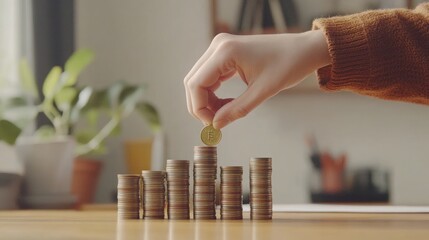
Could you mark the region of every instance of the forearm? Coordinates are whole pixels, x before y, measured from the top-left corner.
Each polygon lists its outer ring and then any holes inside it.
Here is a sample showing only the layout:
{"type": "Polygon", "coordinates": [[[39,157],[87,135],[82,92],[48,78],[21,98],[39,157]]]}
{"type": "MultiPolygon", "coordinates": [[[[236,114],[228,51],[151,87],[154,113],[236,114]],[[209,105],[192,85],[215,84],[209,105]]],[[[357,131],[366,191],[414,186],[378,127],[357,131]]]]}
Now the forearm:
{"type": "Polygon", "coordinates": [[[371,11],[343,17],[338,17],[314,20],[314,29],[323,29],[328,43],[329,53],[333,64],[318,70],[319,82],[321,87],[326,90],[348,90],[385,99],[398,100],[420,103],[429,104],[429,4],[422,4],[415,10],[389,10],[371,11]]]}

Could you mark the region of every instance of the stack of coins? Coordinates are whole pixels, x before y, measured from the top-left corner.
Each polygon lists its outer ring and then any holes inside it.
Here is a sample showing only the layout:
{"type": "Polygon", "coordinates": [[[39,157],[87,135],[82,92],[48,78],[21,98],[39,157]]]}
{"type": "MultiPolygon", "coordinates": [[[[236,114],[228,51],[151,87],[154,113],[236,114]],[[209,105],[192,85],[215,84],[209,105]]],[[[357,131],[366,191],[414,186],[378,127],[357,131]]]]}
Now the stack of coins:
{"type": "Polygon", "coordinates": [[[216,219],[216,211],[215,207],[216,193],[217,159],[217,148],[214,146],[194,146],[194,180],[193,205],[194,219],[216,219]]]}
{"type": "Polygon", "coordinates": [[[167,160],[166,166],[167,180],[167,206],[168,219],[190,219],[189,200],[189,160],[167,160]]]}
{"type": "Polygon", "coordinates": [[[272,219],[272,188],[271,184],[272,166],[272,162],[271,158],[251,158],[250,163],[250,203],[251,213],[250,218],[256,220],[267,220],[272,219]]]}
{"type": "Polygon", "coordinates": [[[117,196],[118,202],[117,204],[118,216],[119,219],[139,219],[140,203],[139,205],[140,197],[139,188],[141,176],[137,174],[118,174],[117,196]]]}
{"type": "Polygon", "coordinates": [[[242,182],[243,168],[240,166],[227,166],[225,167],[221,167],[221,173],[220,177],[221,181],[220,189],[221,207],[221,219],[226,220],[236,220],[243,219],[242,208],[242,182]]]}
{"type": "Polygon", "coordinates": [[[148,219],[164,219],[165,192],[165,182],[164,184],[165,176],[165,172],[161,171],[142,171],[143,181],[143,218],[148,219]]]}

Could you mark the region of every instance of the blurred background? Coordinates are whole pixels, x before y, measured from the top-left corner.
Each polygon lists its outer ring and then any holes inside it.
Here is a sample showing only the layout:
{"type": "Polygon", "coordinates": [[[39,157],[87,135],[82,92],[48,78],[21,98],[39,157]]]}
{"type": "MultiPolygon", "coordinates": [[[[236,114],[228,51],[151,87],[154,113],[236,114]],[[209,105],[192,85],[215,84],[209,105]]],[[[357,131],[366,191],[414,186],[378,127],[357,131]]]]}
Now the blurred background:
{"type": "MultiPolygon", "coordinates": [[[[95,155],[99,173],[94,186],[92,201],[99,203],[113,203],[117,184],[116,174],[136,171],[142,165],[136,166],[129,159],[137,156],[138,161],[146,161],[144,168],[163,169],[165,159],[193,159],[193,145],[201,145],[199,134],[203,125],[189,115],[186,107],[183,78],[209,45],[214,35],[219,32],[242,34],[308,31],[314,18],[359,12],[368,9],[401,7],[412,8],[422,1],[342,0],[259,1],[223,0],[142,1],[138,0],[76,0],[72,1],[56,0],[0,0],[0,75],[3,80],[3,90],[20,88],[19,82],[22,77],[21,59],[27,59],[41,93],[43,80],[54,65],[63,66],[70,55],[78,49],[90,49],[94,55],[93,60],[77,79],[77,86],[89,86],[95,89],[103,89],[121,81],[136,85],[144,83],[146,87],[142,99],[149,101],[158,111],[161,127],[155,131],[136,112],[120,121],[120,133],[107,138],[104,151],[95,155]]],[[[429,204],[428,172],[429,168],[429,110],[427,106],[374,99],[345,92],[325,93],[319,90],[315,76],[309,76],[301,86],[281,93],[263,104],[247,116],[223,129],[223,138],[218,147],[218,165],[243,165],[246,174],[250,157],[268,156],[273,158],[273,194],[275,203],[338,202],[371,202],[418,205],[429,204]]],[[[1,178],[3,189],[10,185],[12,180],[6,173],[24,175],[32,170],[20,165],[22,160],[14,145],[1,143],[0,172],[5,174],[1,178]]],[[[230,97],[239,95],[246,87],[237,77],[220,88],[219,95],[230,97]]],[[[37,127],[48,121],[39,116],[34,124],[25,128],[20,137],[32,134],[37,127]]],[[[86,129],[81,119],[71,130],[86,129]]],[[[248,176],[244,175],[244,189],[248,189],[248,176]]],[[[109,116],[103,116],[98,122],[109,122],[109,116]]]]}

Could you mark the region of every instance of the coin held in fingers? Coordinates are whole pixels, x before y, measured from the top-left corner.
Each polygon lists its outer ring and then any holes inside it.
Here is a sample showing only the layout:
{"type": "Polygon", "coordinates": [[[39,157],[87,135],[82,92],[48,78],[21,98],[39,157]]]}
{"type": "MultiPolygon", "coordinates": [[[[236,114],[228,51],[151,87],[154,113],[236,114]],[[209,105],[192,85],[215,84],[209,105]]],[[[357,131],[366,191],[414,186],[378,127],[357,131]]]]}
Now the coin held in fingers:
{"type": "Polygon", "coordinates": [[[203,143],[209,146],[213,146],[218,144],[220,141],[222,137],[222,134],[220,130],[219,129],[215,129],[212,124],[205,126],[201,131],[201,139],[203,143]]]}

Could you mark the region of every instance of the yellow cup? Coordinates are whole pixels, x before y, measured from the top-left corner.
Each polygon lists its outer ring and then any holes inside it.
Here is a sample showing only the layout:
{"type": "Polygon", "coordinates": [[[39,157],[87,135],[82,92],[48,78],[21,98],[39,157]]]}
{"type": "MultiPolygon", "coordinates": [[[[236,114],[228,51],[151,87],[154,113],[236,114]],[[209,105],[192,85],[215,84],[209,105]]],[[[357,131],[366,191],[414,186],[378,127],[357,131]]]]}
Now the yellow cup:
{"type": "Polygon", "coordinates": [[[128,140],[124,142],[124,152],[127,165],[129,173],[134,174],[141,174],[141,170],[150,170],[151,168],[152,147],[153,139],[140,139],[138,140],[128,140]]]}

